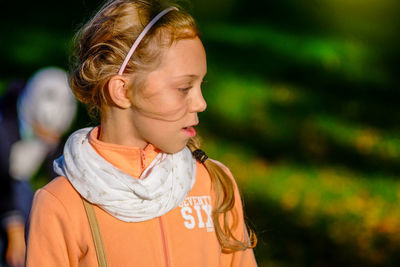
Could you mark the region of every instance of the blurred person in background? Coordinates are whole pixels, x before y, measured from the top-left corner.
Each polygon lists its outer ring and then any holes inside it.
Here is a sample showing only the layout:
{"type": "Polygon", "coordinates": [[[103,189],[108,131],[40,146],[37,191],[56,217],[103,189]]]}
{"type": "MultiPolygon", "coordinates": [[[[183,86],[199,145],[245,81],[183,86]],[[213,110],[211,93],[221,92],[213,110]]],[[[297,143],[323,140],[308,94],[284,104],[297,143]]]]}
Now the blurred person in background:
{"type": "MultiPolygon", "coordinates": [[[[25,87],[17,83],[11,84],[0,100],[0,208],[1,230],[0,243],[1,259],[0,266],[23,266],[25,258],[25,240],[24,236],[25,222],[28,216],[33,196],[29,181],[44,163],[52,163],[52,159],[61,154],[61,137],[69,129],[76,112],[76,101],[69,87],[66,72],[58,68],[51,67],[40,70],[34,74],[25,87]]],[[[54,177],[54,173],[49,173],[48,177],[54,177]]],[[[52,166],[45,169],[52,170],[52,166]]]]}

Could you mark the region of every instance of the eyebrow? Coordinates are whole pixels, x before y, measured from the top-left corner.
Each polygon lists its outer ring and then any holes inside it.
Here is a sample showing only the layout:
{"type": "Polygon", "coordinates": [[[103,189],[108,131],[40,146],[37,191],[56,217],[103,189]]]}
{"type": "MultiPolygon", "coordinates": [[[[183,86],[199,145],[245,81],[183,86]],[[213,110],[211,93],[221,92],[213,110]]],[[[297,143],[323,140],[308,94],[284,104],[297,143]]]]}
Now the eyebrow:
{"type": "MultiPolygon", "coordinates": [[[[198,75],[190,74],[187,74],[183,75],[173,77],[175,78],[196,78],[194,79],[199,78],[201,77],[198,75]]],[[[203,77],[203,78],[205,77],[207,73],[205,73],[203,77]]]]}

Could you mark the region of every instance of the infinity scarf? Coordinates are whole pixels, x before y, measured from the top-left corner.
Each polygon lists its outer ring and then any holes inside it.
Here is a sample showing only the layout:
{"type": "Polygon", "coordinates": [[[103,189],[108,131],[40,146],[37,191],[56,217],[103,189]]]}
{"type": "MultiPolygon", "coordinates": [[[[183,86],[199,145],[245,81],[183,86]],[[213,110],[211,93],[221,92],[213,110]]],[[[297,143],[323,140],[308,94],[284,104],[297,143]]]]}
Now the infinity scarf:
{"type": "Polygon", "coordinates": [[[54,169],[56,173],[67,178],[80,195],[93,204],[97,205],[114,217],[126,222],[137,222],[144,221],[161,216],[179,205],[185,198],[194,185],[196,173],[196,162],[190,150],[186,147],[181,151],[173,154],[159,153],[149,166],[145,169],[139,179],[133,177],[125,173],[108,162],[99,155],[90,144],[88,139],[90,132],[93,128],[84,128],[73,133],[68,139],[65,145],[63,155],[54,161],[54,169]]]}

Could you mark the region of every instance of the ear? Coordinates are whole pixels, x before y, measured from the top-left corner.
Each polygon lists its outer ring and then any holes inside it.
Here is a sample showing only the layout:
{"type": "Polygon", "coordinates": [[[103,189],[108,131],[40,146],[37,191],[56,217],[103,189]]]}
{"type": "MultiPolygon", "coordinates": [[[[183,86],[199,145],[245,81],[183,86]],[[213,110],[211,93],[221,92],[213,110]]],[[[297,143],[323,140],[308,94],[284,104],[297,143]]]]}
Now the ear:
{"type": "Polygon", "coordinates": [[[123,109],[125,109],[130,108],[132,104],[127,90],[128,90],[128,82],[127,78],[120,75],[115,75],[109,80],[108,87],[108,92],[111,99],[115,105],[123,109]]]}

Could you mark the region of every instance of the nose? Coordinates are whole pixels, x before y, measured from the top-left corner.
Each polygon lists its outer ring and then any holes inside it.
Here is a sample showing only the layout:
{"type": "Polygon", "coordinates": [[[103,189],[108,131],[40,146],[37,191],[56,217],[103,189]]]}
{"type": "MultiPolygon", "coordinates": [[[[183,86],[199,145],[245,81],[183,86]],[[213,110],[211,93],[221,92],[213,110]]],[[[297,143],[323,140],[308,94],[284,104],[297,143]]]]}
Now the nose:
{"type": "Polygon", "coordinates": [[[202,94],[201,89],[202,88],[195,88],[197,89],[192,92],[194,93],[192,99],[190,106],[190,112],[202,112],[206,109],[207,105],[207,104],[202,94]]]}

